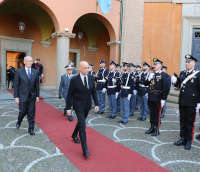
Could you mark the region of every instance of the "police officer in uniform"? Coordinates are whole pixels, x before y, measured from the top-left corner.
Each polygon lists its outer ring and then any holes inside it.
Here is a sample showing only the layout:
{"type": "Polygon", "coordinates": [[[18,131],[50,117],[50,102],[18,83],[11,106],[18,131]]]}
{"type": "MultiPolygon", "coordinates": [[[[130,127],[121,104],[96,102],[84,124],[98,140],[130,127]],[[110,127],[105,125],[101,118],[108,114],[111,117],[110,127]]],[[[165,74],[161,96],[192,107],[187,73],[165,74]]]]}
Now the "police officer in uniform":
{"type": "Polygon", "coordinates": [[[105,103],[106,87],[106,79],[105,79],[108,75],[109,72],[108,69],[105,68],[106,62],[103,60],[101,60],[100,63],[100,68],[98,72],[97,73],[97,78],[96,76],[97,83],[96,88],[98,101],[99,103],[99,110],[98,114],[103,114],[105,110],[105,103]]]}
{"type": "Polygon", "coordinates": [[[140,74],[137,81],[138,82],[137,86],[138,84],[138,98],[140,106],[140,117],[138,117],[138,120],[145,121],[146,119],[147,114],[149,113],[148,102],[148,87],[145,83],[149,75],[149,69],[150,65],[148,63],[144,62],[143,65],[142,71],[143,70],[140,74]]]}
{"type": "Polygon", "coordinates": [[[134,78],[133,80],[132,75],[129,71],[128,73],[128,68],[129,64],[128,63],[124,63],[123,66],[123,73],[121,77],[121,81],[120,86],[121,84],[120,97],[120,109],[122,117],[121,121],[119,121],[123,124],[124,124],[128,123],[130,112],[130,100],[132,95],[132,91],[134,88],[134,78]]]}
{"type": "Polygon", "coordinates": [[[176,75],[172,76],[172,84],[177,87],[180,88],[179,101],[180,122],[180,139],[173,144],[177,146],[184,145],[184,146],[186,150],[190,150],[192,142],[193,136],[194,123],[196,115],[196,108],[199,109],[200,105],[200,72],[195,70],[194,68],[197,61],[197,59],[192,56],[188,54],[185,56],[186,62],[186,70],[180,72],[180,73],[179,77],[175,76],[176,75]]]}
{"type": "MultiPolygon", "coordinates": [[[[138,86],[137,79],[138,79],[141,72],[141,66],[140,65],[136,65],[136,67],[134,77],[136,81],[136,90],[138,93],[138,86]]],[[[138,95],[136,92],[136,102],[135,109],[138,109],[139,104],[138,95]]]]}
{"type": "MultiPolygon", "coordinates": [[[[120,112],[120,87],[121,86],[117,87],[117,91],[119,94],[117,97],[117,112],[120,112]]],[[[116,64],[116,75],[119,75],[120,79],[122,74],[122,73],[120,64],[116,64]]]]}
{"type": "Polygon", "coordinates": [[[109,73],[107,77],[106,78],[107,82],[106,83],[107,89],[107,93],[109,105],[109,109],[110,113],[109,118],[115,119],[114,118],[116,117],[117,111],[117,100],[119,93],[119,88],[118,90],[120,79],[119,72],[116,72],[116,66],[115,62],[112,61],[110,64],[109,69],[109,73]]]}
{"type": "Polygon", "coordinates": [[[89,70],[88,74],[94,77],[95,79],[95,71],[93,69],[94,65],[93,64],[89,64],[89,70]]]}
{"type": "MultiPolygon", "coordinates": [[[[166,73],[167,74],[168,86],[168,90],[170,93],[171,83],[171,77],[167,72],[167,66],[162,66],[162,71],[166,73]]],[[[161,118],[164,118],[166,111],[167,106],[166,105],[166,101],[165,103],[161,110],[161,118]]]]}
{"type": "Polygon", "coordinates": [[[149,134],[150,134],[153,136],[158,136],[159,134],[160,116],[160,106],[163,106],[166,101],[168,94],[168,84],[167,77],[166,73],[162,72],[162,61],[156,58],[153,59],[154,65],[153,64],[154,72],[149,75],[147,82],[146,80],[146,84],[149,84],[148,93],[148,103],[150,111],[150,121],[151,127],[144,133],[149,134]]]}
{"type": "MultiPolygon", "coordinates": [[[[136,103],[136,98],[137,94],[136,85],[134,85],[134,89],[133,89],[131,98],[130,103],[130,116],[133,116],[135,111],[136,103]]],[[[129,63],[130,68],[130,72],[133,80],[134,80],[134,83],[136,83],[135,72],[135,65],[133,63],[129,63]]]]}

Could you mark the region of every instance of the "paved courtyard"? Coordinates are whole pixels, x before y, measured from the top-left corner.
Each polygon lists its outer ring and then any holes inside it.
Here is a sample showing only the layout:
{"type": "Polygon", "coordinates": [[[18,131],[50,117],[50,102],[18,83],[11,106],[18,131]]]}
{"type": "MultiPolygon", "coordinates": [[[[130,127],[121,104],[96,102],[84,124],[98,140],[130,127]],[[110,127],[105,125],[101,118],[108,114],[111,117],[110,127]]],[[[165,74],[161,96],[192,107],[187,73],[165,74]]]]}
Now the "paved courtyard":
{"type": "MultiPolygon", "coordinates": [[[[162,119],[162,126],[160,130],[161,134],[157,137],[153,137],[144,134],[145,130],[149,128],[149,121],[136,121],[140,111],[136,111],[135,115],[131,117],[129,123],[125,125],[119,124],[120,117],[120,113],[116,119],[110,119],[106,118],[108,115],[108,107],[104,115],[98,115],[94,114],[92,109],[87,120],[87,125],[97,131],[119,143],[124,145],[146,157],[152,160],[156,163],[175,172],[200,172],[200,142],[194,139],[191,151],[187,151],[182,147],[173,146],[173,142],[179,138],[179,114],[177,108],[168,106],[166,115],[164,119],[162,119]]],[[[22,124],[20,130],[16,130],[15,127],[18,113],[18,109],[13,100],[7,100],[13,98],[8,94],[1,91],[2,98],[0,98],[0,172],[42,172],[46,171],[51,172],[78,172],[79,170],[69,161],[38,127],[36,127],[36,135],[32,138],[27,132],[28,125],[26,119],[22,124]]],[[[53,90],[49,91],[42,90],[41,94],[46,102],[63,112],[64,104],[64,100],[57,99],[57,91],[53,90]]],[[[200,120],[198,114],[195,126],[195,134],[197,134],[200,120]]]]}

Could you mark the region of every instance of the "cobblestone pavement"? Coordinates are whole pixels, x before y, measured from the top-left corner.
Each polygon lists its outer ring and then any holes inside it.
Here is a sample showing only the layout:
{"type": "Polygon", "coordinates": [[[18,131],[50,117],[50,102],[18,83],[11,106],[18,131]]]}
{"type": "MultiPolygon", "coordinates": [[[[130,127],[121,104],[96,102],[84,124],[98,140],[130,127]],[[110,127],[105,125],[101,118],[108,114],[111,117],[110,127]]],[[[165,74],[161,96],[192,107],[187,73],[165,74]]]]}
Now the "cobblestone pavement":
{"type": "MultiPolygon", "coordinates": [[[[165,119],[162,120],[161,133],[158,137],[153,137],[144,134],[145,130],[149,128],[149,121],[138,121],[136,120],[139,114],[138,110],[132,118],[131,116],[129,123],[125,125],[119,124],[120,114],[114,119],[107,119],[108,111],[102,115],[95,115],[92,109],[87,120],[87,125],[106,136],[124,145],[157,163],[162,166],[169,169],[170,171],[179,172],[200,172],[200,142],[194,139],[191,151],[187,151],[182,147],[177,147],[172,144],[179,138],[179,119],[177,107],[168,107],[165,119]]],[[[10,101],[0,100],[0,132],[1,130],[0,139],[0,172],[42,172],[46,171],[51,172],[77,172],[79,171],[59,150],[37,126],[36,129],[36,134],[33,138],[27,134],[27,129],[28,125],[26,119],[22,124],[20,130],[15,130],[15,125],[18,113],[17,107],[11,99],[10,101]]],[[[46,102],[63,111],[64,105],[64,101],[56,98],[45,99],[46,102]]],[[[197,134],[199,126],[199,115],[197,115],[197,119],[195,125],[195,134],[197,134]]],[[[52,97],[56,95],[56,91],[51,91],[50,93],[52,97]]],[[[46,96],[49,92],[43,92],[46,96]]]]}

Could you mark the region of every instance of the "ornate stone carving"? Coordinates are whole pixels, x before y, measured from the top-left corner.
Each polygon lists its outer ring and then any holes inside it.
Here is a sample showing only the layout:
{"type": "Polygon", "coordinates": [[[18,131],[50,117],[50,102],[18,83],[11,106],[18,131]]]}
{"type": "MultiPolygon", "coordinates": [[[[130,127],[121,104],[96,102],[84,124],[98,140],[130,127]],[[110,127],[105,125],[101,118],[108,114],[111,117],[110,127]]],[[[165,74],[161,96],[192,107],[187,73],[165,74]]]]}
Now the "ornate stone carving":
{"type": "Polygon", "coordinates": [[[114,45],[117,44],[115,45],[120,45],[122,43],[118,40],[113,41],[107,42],[108,47],[109,46],[114,45]]]}
{"type": "Polygon", "coordinates": [[[63,37],[75,38],[76,34],[75,34],[68,32],[54,32],[51,36],[52,38],[63,37]]]}

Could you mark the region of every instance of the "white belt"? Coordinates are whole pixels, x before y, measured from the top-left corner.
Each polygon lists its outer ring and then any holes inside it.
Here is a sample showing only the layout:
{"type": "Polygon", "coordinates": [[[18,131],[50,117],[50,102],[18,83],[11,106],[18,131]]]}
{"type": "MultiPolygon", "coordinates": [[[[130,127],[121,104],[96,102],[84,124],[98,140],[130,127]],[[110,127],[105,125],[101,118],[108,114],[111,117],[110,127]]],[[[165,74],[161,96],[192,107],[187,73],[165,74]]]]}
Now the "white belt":
{"type": "Polygon", "coordinates": [[[98,80],[98,82],[102,82],[105,83],[107,81],[105,80],[98,80]]]}
{"type": "Polygon", "coordinates": [[[108,86],[108,88],[116,88],[118,86],[115,85],[113,86],[108,86]]]}
{"type": "Polygon", "coordinates": [[[130,89],[130,86],[121,86],[122,89],[130,89]]]}
{"type": "Polygon", "coordinates": [[[139,84],[140,87],[144,87],[147,88],[149,86],[142,85],[144,84],[139,84]]]}

